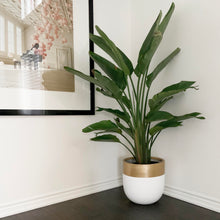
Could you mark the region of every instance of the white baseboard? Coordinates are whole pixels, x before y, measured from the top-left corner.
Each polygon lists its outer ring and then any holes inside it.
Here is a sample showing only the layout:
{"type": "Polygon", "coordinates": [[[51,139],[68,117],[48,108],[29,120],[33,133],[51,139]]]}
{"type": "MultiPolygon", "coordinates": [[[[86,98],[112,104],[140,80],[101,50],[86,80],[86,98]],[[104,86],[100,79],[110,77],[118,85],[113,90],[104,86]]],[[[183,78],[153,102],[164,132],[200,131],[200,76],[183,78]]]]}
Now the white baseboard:
{"type": "Polygon", "coordinates": [[[120,178],[118,179],[101,182],[95,184],[74,188],[45,195],[21,201],[18,201],[14,203],[12,203],[0,205],[0,218],[20,213],[47,206],[53,204],[65,201],[95,193],[113,188],[118,187],[122,185],[122,179],[120,178]]]}
{"type": "Polygon", "coordinates": [[[166,185],[165,187],[164,194],[178,199],[182,200],[186,202],[191,203],[195,205],[203,207],[214,211],[220,213],[220,200],[206,196],[201,194],[186,190],[166,185]]]}
{"type": "MultiPolygon", "coordinates": [[[[95,184],[82,186],[83,187],[78,187],[45,195],[25,200],[7,204],[0,205],[0,218],[20,213],[47,206],[53,204],[69,200],[83,196],[118,187],[122,185],[122,179],[118,177],[118,179],[101,182],[95,184]]],[[[193,192],[178,188],[169,186],[165,186],[164,194],[199,206],[218,212],[220,212],[220,200],[206,196],[193,192]]]]}

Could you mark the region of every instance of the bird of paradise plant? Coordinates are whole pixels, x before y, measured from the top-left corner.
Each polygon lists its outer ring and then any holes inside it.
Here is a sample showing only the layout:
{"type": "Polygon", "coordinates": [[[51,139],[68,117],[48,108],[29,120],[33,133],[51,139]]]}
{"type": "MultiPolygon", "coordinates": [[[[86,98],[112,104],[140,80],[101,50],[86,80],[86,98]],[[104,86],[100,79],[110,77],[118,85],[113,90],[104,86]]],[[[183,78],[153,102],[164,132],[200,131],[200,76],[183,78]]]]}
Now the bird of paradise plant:
{"type": "Polygon", "coordinates": [[[82,130],[86,133],[95,131],[96,135],[91,141],[116,142],[121,144],[131,153],[137,164],[147,164],[151,163],[151,153],[152,147],[161,132],[167,128],[181,126],[183,121],[191,118],[204,119],[199,112],[194,112],[178,116],[176,116],[166,111],[160,110],[168,101],[172,99],[174,95],[185,91],[191,88],[198,89],[194,85],[195,81],[181,81],[165,88],[156,94],[151,98],[148,97],[151,86],[154,80],[158,75],[176,55],[180,52],[180,48],[176,49],[157,65],[152,72],[149,72],[149,67],[152,59],[163,37],[165,31],[175,7],[174,2],[161,22],[162,15],[161,10],[143,43],[139,53],[137,64],[135,68],[129,59],[109,38],[97,25],[96,28],[99,36],[90,34],[90,39],[99,47],[103,50],[114,60],[114,64],[96,53],[90,52],[90,56],[94,61],[105,73],[105,76],[97,70],[93,70],[94,77],[91,77],[81,72],[66,66],[66,70],[96,85],[96,90],[105,96],[115,99],[120,108],[117,109],[98,107],[97,111],[104,111],[115,115],[114,121],[110,120],[103,120],[99,122],[91,124],[82,130]]]}

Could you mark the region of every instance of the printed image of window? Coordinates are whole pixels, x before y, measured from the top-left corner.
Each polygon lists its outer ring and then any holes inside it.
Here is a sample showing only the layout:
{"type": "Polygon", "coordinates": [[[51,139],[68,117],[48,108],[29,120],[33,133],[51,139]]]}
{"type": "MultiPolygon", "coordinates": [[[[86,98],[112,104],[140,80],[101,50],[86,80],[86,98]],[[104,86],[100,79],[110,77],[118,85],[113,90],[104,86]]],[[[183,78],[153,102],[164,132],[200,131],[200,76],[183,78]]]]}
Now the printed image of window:
{"type": "Polygon", "coordinates": [[[21,55],[22,51],[22,33],[21,28],[17,27],[16,28],[16,51],[17,55],[21,55]]]}
{"type": "Polygon", "coordinates": [[[23,19],[30,13],[41,3],[42,3],[42,0],[21,0],[21,18],[23,19]]]}
{"type": "Polygon", "coordinates": [[[29,0],[27,1],[25,1],[26,7],[26,14],[29,14],[33,9],[33,1],[29,0]]]}
{"type": "Polygon", "coordinates": [[[42,4],[42,0],[35,0],[35,7],[37,7],[41,2],[42,4]]]}
{"type": "Polygon", "coordinates": [[[13,54],[15,53],[15,49],[14,34],[14,24],[12,22],[8,21],[8,52],[9,54],[13,54]]]}
{"type": "Polygon", "coordinates": [[[0,51],[5,51],[5,21],[4,16],[3,18],[0,14],[0,31],[1,29],[0,34],[0,51]]]}

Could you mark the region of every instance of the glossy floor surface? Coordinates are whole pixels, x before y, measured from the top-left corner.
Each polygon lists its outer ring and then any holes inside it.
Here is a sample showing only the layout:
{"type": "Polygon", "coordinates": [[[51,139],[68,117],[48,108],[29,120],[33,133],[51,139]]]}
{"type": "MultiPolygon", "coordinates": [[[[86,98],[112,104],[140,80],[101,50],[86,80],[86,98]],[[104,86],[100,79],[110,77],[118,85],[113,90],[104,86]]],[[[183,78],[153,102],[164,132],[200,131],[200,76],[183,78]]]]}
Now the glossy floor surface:
{"type": "Polygon", "coordinates": [[[145,206],[137,205],[127,200],[126,196],[125,196],[121,187],[114,189],[98,193],[61,203],[38,209],[24,213],[4,218],[1,220],[94,220],[139,220],[137,219],[146,220],[220,220],[220,214],[194,205],[172,198],[164,195],[159,202],[149,206],[145,206]]]}

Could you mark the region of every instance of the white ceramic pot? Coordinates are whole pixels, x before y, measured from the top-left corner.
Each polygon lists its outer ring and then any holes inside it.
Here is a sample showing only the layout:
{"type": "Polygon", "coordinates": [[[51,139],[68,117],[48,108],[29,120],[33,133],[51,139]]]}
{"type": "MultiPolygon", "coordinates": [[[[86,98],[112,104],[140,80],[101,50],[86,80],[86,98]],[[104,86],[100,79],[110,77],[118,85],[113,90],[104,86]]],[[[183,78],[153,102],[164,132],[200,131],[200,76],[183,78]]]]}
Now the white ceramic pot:
{"type": "Polygon", "coordinates": [[[135,164],[133,158],[125,158],[123,166],[123,188],[125,193],[129,200],[135,203],[145,205],[151,204],[157,202],[161,197],[163,193],[164,189],[165,176],[164,167],[164,159],[152,157],[152,161],[155,163],[149,164],[135,164]]]}

